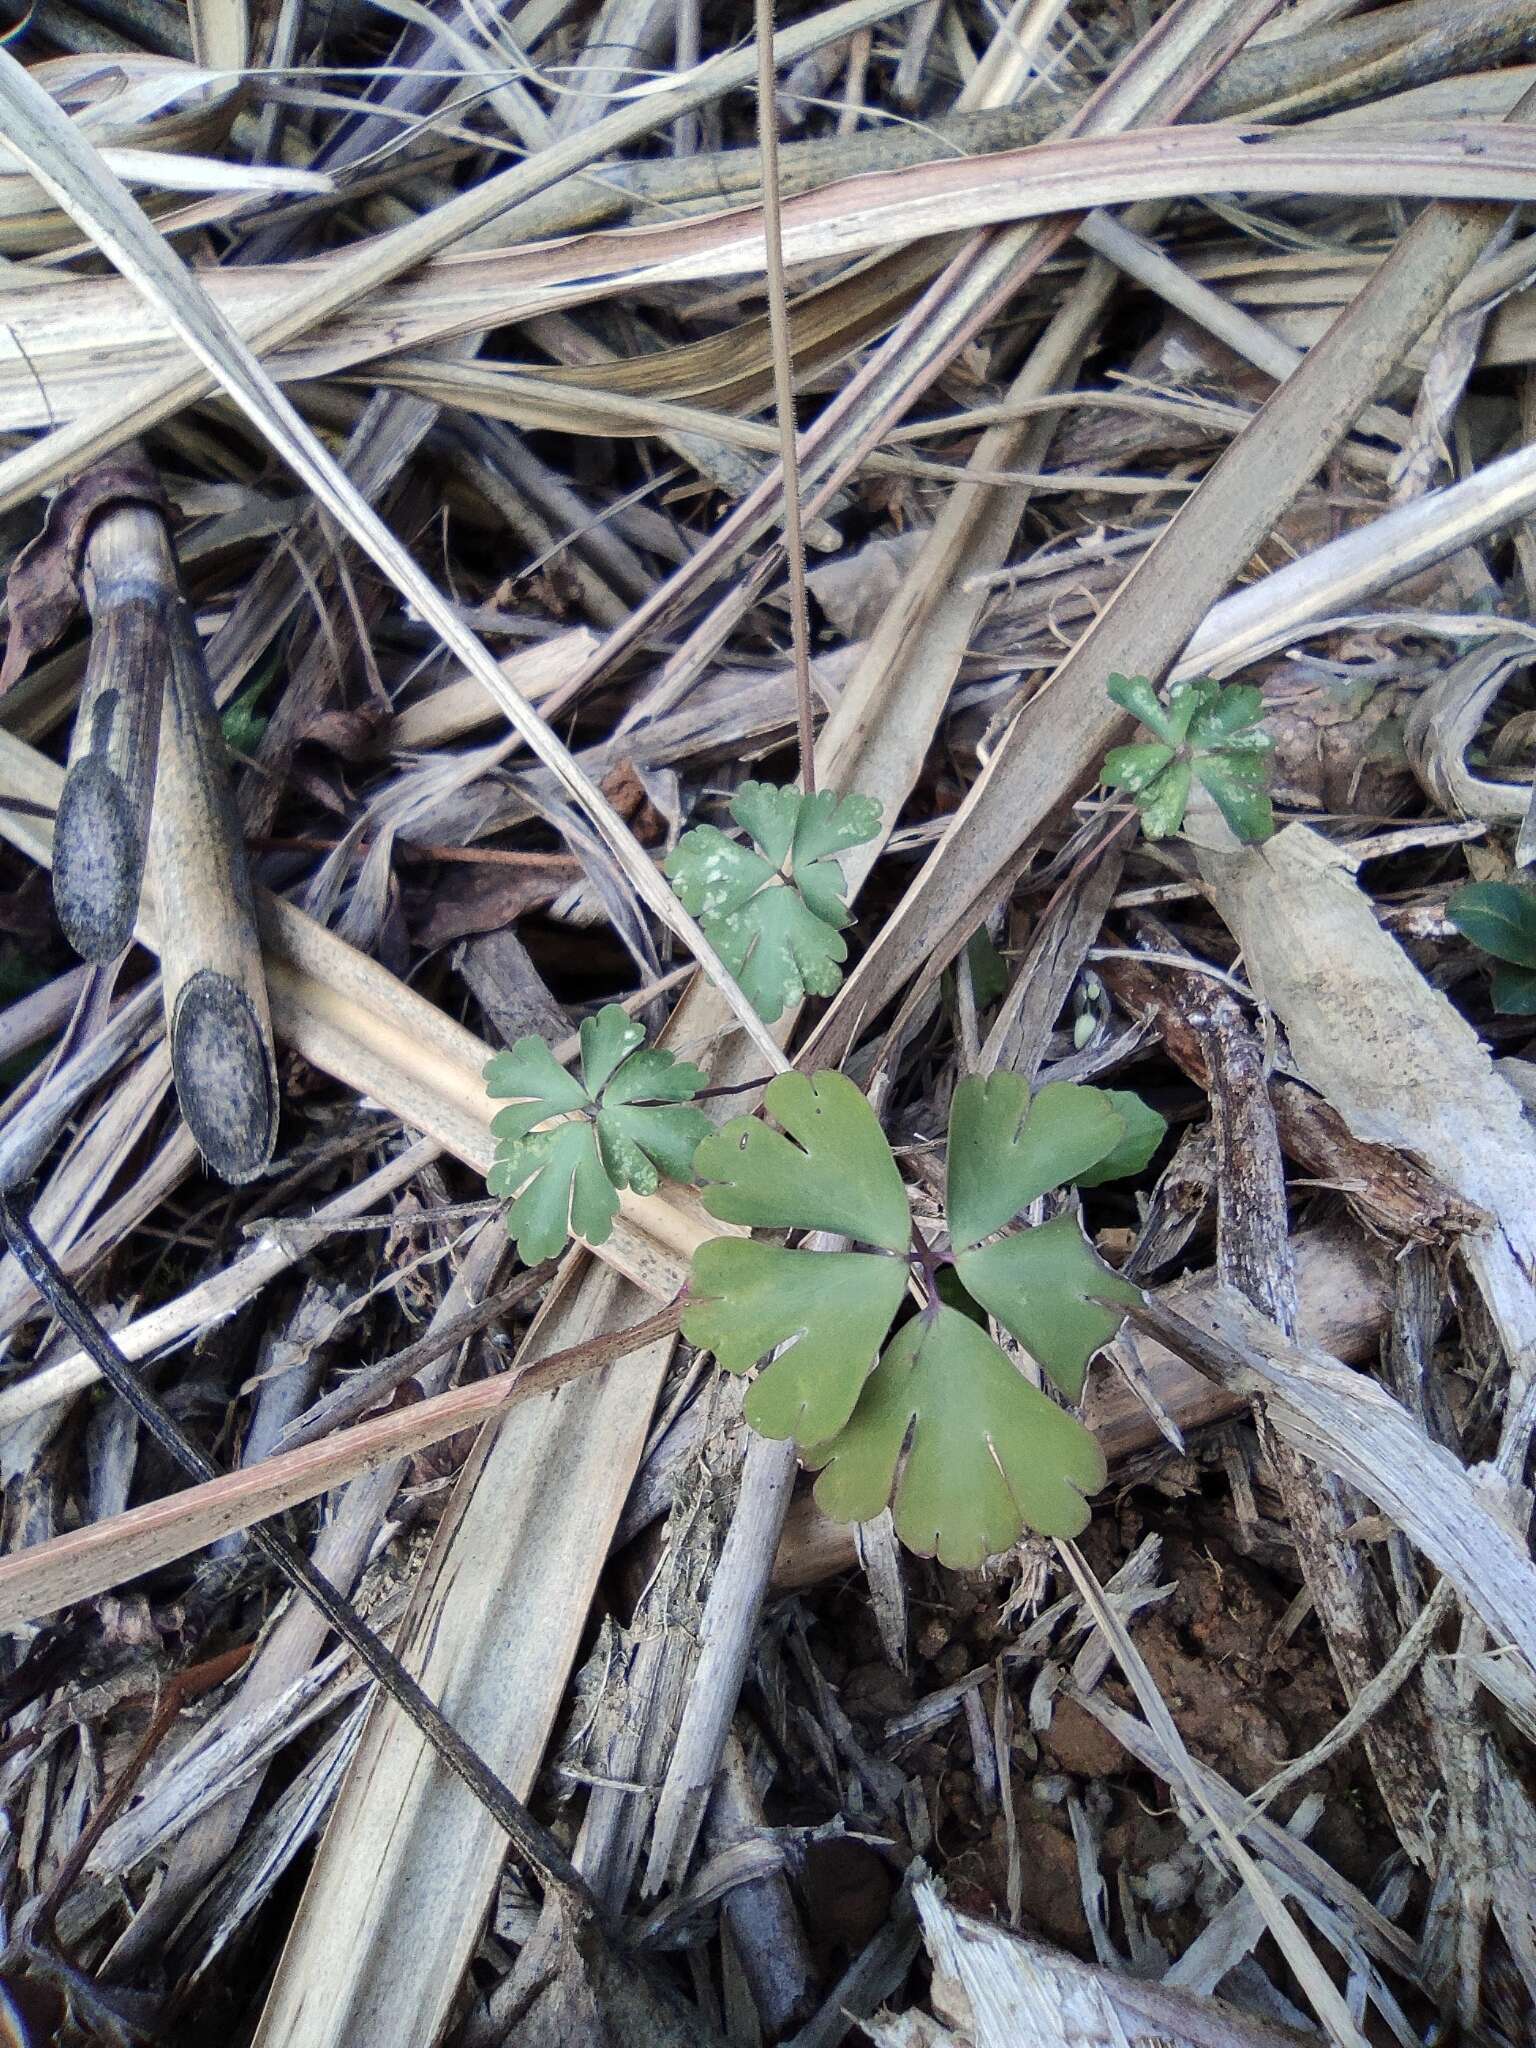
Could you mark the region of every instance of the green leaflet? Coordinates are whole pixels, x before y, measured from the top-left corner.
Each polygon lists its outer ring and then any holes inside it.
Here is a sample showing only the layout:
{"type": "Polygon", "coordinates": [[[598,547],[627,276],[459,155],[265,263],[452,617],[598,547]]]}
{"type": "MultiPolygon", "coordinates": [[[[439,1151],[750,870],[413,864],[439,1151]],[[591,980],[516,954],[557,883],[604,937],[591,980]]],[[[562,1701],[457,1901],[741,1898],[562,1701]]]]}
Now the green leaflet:
{"type": "Polygon", "coordinates": [[[706,1139],[695,1156],[694,1171],[704,1186],[704,1207],[721,1220],[758,1227],[820,1229],[903,1254],[910,1243],[910,1216],[904,1187],[880,1125],[862,1092],[838,1072],[825,1072],[809,1077],[794,1073],[777,1076],[764,1091],[763,1105],[782,1130],[750,1116],[733,1119],[706,1139]]]}
{"type": "Polygon", "coordinates": [[[1013,1219],[1034,1199],[1076,1178],[1107,1156],[1125,1137],[1126,1121],[1106,1092],[1067,1083],[1049,1083],[1031,1100],[1027,1083],[1013,1073],[999,1072],[984,1078],[968,1077],[956,1086],[951,1111],[948,1156],[947,1204],[950,1235],[957,1250],[975,1244],[1013,1219]]]}
{"type": "Polygon", "coordinates": [[[1154,742],[1139,742],[1109,750],[1101,776],[1107,787],[1124,789],[1140,810],[1144,832],[1149,839],[1165,838],[1181,828],[1193,780],[1198,777],[1236,836],[1247,844],[1263,840],[1273,834],[1273,810],[1268,792],[1273,741],[1260,727],[1264,709],[1261,693],[1251,685],[1222,686],[1210,678],[1194,678],[1173,685],[1164,704],[1147,678],[1110,677],[1106,687],[1110,698],[1158,736],[1154,742]]]}
{"type": "Polygon", "coordinates": [[[516,1196],[505,1219],[526,1264],[556,1256],[571,1234],[597,1246],[606,1241],[619,1208],[618,1189],[653,1194],[663,1173],[681,1181],[689,1179],[694,1152],[711,1127],[701,1111],[684,1105],[707,1083],[703,1072],[662,1050],[643,1047],[644,1031],[617,1005],[609,1005],[581,1026],[580,1080],[561,1066],[541,1038],[527,1036],[488,1062],[483,1074],[491,1096],[516,1098],[491,1121],[499,1145],[486,1183],[493,1194],[516,1196]]]}
{"type": "Polygon", "coordinates": [[[789,1249],[748,1239],[724,1238],[709,1241],[695,1255],[692,1279],[694,1294],[680,1324],[687,1341],[712,1352],[723,1368],[736,1374],[749,1370],[778,1345],[788,1346],[758,1375],[745,1400],[747,1422],[766,1437],[809,1443],[833,1436],[847,1421],[905,1292],[909,1272],[905,1260],[870,1253],[837,1255],[789,1249]]]}
{"type": "Polygon", "coordinates": [[[1044,1224],[958,1254],[956,1268],[967,1291],[1018,1339],[1068,1400],[1079,1399],[1089,1358],[1116,1335],[1123,1317],[1090,1298],[1099,1294],[1126,1303],[1139,1299],[1138,1291],[1101,1262],[1084,1236],[1075,1215],[1065,1211],[1044,1224]]]}
{"type": "Polygon", "coordinates": [[[1023,1526],[1061,1538],[1079,1535],[1090,1517],[1086,1496],[1103,1485],[1106,1475],[1102,1454],[1092,1434],[1023,1378],[986,1334],[962,1313],[942,1307],[904,1324],[867,1381],[849,1424],[831,1442],[815,1447],[808,1460],[824,1468],[814,1490],[819,1506],[839,1520],[869,1520],[891,1502],[897,1534],[908,1547],[954,1568],[972,1568],[1017,1540],[1023,1526]]]}
{"type": "Polygon", "coordinates": [[[595,1245],[607,1240],[620,1205],[614,1186],[599,1160],[593,1125],[582,1119],[502,1144],[486,1179],[492,1195],[516,1196],[506,1215],[506,1228],[518,1245],[519,1257],[530,1267],[557,1256],[572,1233],[595,1245]]]}
{"type": "Polygon", "coordinates": [[[1536,1016],[1536,892],[1518,883],[1491,881],[1464,886],[1452,894],[1447,905],[1447,917],[1458,930],[1498,960],[1491,977],[1491,997],[1495,1011],[1504,1015],[1536,1016]]]}
{"type": "Polygon", "coordinates": [[[707,824],[683,834],[665,869],[683,906],[696,918],[760,1014],[771,1023],[805,994],[830,995],[839,987],[847,948],[840,932],[850,921],[837,853],[872,838],[879,828],[880,806],[869,798],[823,791],[806,796],[795,790],[750,781],[741,785],[730,807],[734,820],[752,836],[755,851],[707,824]]]}
{"type": "Polygon", "coordinates": [[[1517,966],[1536,969],[1536,892],[1514,883],[1494,881],[1470,884],[1455,891],[1446,903],[1448,921],[1483,950],[1517,966]]]}
{"type": "Polygon", "coordinates": [[[1124,1122],[1124,1134],[1112,1151],[1088,1169],[1080,1169],[1072,1177],[1079,1186],[1096,1186],[1140,1172],[1151,1160],[1167,1131],[1167,1120],[1131,1091],[1107,1090],[1106,1095],[1124,1122]]]}

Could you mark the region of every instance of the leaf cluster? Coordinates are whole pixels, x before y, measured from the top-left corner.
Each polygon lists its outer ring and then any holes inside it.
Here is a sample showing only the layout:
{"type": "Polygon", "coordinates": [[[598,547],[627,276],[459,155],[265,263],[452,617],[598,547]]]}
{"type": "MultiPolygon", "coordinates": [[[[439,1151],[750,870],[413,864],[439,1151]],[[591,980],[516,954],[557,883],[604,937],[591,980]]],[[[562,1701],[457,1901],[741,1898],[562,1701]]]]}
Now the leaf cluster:
{"type": "Polygon", "coordinates": [[[1453,926],[1498,961],[1491,978],[1491,994],[1495,1011],[1511,1015],[1536,1015],[1536,892],[1515,883],[1491,881],[1467,885],[1451,895],[1445,912],[1453,926]]]}
{"type": "Polygon", "coordinates": [[[700,1110],[687,1106],[706,1084],[706,1074],[659,1048],[644,1048],[644,1032],[619,1005],[609,1005],[580,1026],[580,1079],[559,1064],[542,1038],[527,1035],[486,1063],[484,1078],[491,1097],[513,1099],[491,1122],[498,1148],[486,1182],[492,1194],[514,1198],[505,1220],[525,1264],[533,1265],[557,1255],[572,1234],[598,1246],[610,1236],[622,1188],[651,1195],[662,1173],[682,1182],[691,1178],[694,1151],[712,1126],[700,1110]]]}
{"type": "Polygon", "coordinates": [[[949,1133],[947,1204],[951,1248],[945,1266],[916,1235],[905,1188],[880,1125],[861,1091],[837,1072],[776,1077],[763,1096],[768,1119],[738,1117],[703,1141],[694,1160],[706,1208],[721,1220],[769,1230],[822,1230],[860,1247],[832,1253],[731,1236],[709,1241],[696,1252],[683,1333],[732,1372],[758,1371],[746,1399],[747,1420],[767,1437],[792,1438],[819,1473],[817,1501],[838,1520],[868,1520],[892,1502],[897,1532],[912,1549],[964,1568],[1015,1542],[1025,1527],[1056,1536],[1080,1533],[1105,1469],[1094,1437],[1019,1371],[987,1332],[988,1314],[1021,1343],[1068,1400],[1079,1397],[1089,1357],[1116,1333],[1122,1316],[1105,1302],[1134,1300],[1136,1291],[1099,1260],[1069,1209],[1030,1229],[1013,1228],[1024,1209],[1069,1182],[1088,1183],[1139,1170],[1163,1136],[1164,1122],[1130,1094],[1051,1083],[1031,1101],[1027,1083],[1010,1073],[963,1080],[954,1094],[949,1133]],[[920,1282],[923,1305],[897,1321],[920,1282]]]}
{"type": "Polygon", "coordinates": [[[835,854],[875,837],[882,807],[871,798],[823,791],[807,794],[750,780],[736,791],[729,812],[754,842],[750,847],[707,824],[683,833],[665,868],[678,898],[697,921],[764,1020],[771,1023],[806,994],[829,996],[839,988],[847,947],[841,933],[850,923],[844,877],[835,854]]]}
{"type": "Polygon", "coordinates": [[[1147,678],[1115,675],[1107,683],[1108,696],[1156,735],[1155,740],[1118,747],[1106,754],[1102,779],[1108,787],[1124,789],[1136,803],[1148,839],[1169,837],[1182,826],[1193,779],[1200,780],[1238,840],[1252,844],[1270,837],[1274,828],[1269,788],[1274,741],[1260,726],[1264,707],[1260,690],[1248,685],[1224,686],[1208,677],[1174,683],[1164,704],[1147,678]]]}

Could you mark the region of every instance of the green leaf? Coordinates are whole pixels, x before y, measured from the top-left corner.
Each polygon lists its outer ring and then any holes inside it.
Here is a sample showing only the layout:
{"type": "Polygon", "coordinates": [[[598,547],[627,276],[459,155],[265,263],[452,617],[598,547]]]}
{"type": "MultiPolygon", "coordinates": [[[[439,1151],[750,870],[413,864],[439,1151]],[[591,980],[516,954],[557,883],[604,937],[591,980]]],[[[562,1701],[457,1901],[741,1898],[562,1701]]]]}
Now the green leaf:
{"type": "Polygon", "coordinates": [[[1176,833],[1182,824],[1190,790],[1192,770],[1189,761],[1176,760],[1136,798],[1141,815],[1143,831],[1148,839],[1158,840],[1176,833]]]}
{"type": "Polygon", "coordinates": [[[1106,685],[1107,694],[1113,702],[1134,716],[1146,727],[1175,746],[1182,738],[1182,732],[1175,732],[1171,727],[1164,707],[1149,679],[1145,677],[1130,678],[1117,674],[1110,677],[1106,685]]]}
{"type": "Polygon", "coordinates": [[[1069,1083],[1049,1083],[1031,1100],[1028,1084],[1018,1075],[1004,1072],[961,1080],[954,1093],[949,1128],[947,1214],[952,1243],[958,1252],[1002,1228],[1038,1196],[1058,1188],[1108,1156],[1126,1137],[1126,1121],[1108,1092],[1069,1083]]]}
{"type": "Polygon", "coordinates": [[[839,933],[849,922],[843,873],[832,855],[875,836],[881,807],[866,797],[821,791],[807,797],[794,789],[747,781],[730,805],[733,817],[753,836],[756,852],[707,825],[684,834],[665,866],[679,899],[698,920],[761,1015],[771,1023],[805,994],[829,995],[837,991],[848,950],[839,933]]]}
{"type": "Polygon", "coordinates": [[[1243,843],[1256,844],[1272,836],[1274,828],[1272,804],[1267,788],[1270,765],[1268,755],[1221,752],[1196,756],[1193,770],[1214,801],[1231,830],[1243,843]]]}
{"type": "MultiPolygon", "coordinates": [[[[793,838],[793,861],[795,876],[803,883],[805,869],[855,845],[865,843],[874,838],[879,828],[883,808],[877,800],[856,793],[838,798],[834,792],[824,790],[799,799],[799,811],[793,838]]],[[[733,805],[733,813],[744,823],[740,813],[733,805]]]]}
{"type": "Polygon", "coordinates": [[[1508,1015],[1536,1015],[1536,970],[1502,962],[1495,966],[1491,979],[1491,996],[1496,1012],[1508,1015]]]}
{"type": "Polygon", "coordinates": [[[849,1423],[834,1439],[815,1448],[810,1461],[824,1467],[815,1489],[818,1505],[833,1518],[846,1521],[870,1520],[893,1500],[896,1532],[908,1547],[954,1568],[969,1569],[1016,1542],[1025,1527],[1062,1538],[1079,1535],[1090,1517],[1085,1496],[1105,1483],[1103,1455],[1092,1435],[1016,1372],[993,1341],[963,1314],[942,1307],[908,1322],[896,1335],[864,1387],[849,1423]]]}
{"type": "Polygon", "coordinates": [[[579,1080],[556,1061],[544,1039],[528,1035],[487,1061],[483,1074],[489,1096],[519,1098],[513,1106],[498,1113],[490,1127],[499,1138],[521,1139],[537,1124],[559,1115],[589,1107],[591,1098],[579,1080]]]}
{"type": "Polygon", "coordinates": [[[1112,749],[1106,755],[1100,779],[1107,787],[1122,788],[1134,796],[1139,796],[1158,778],[1174,759],[1174,748],[1158,742],[1131,744],[1112,749]]]}
{"type": "Polygon", "coordinates": [[[492,1195],[517,1195],[506,1216],[506,1228],[517,1241],[520,1259],[529,1266],[557,1256],[572,1233],[595,1245],[605,1242],[621,1204],[599,1158],[595,1130],[589,1121],[565,1122],[502,1146],[486,1180],[492,1195]]]}
{"type": "Polygon", "coordinates": [[[814,911],[793,886],[775,880],[752,895],[742,909],[699,921],[760,1016],[771,1023],[806,994],[829,996],[839,988],[848,947],[837,929],[814,911]]]}
{"type": "Polygon", "coordinates": [[[530,1035],[490,1060],[483,1071],[489,1094],[517,1098],[491,1120],[499,1145],[487,1184],[493,1194],[511,1195],[537,1174],[506,1219],[526,1264],[556,1255],[570,1229],[593,1245],[606,1241],[619,1206],[617,1189],[654,1193],[662,1173],[686,1182],[697,1145],[713,1128],[701,1111],[684,1106],[707,1082],[701,1070],[658,1048],[643,1049],[644,1031],[617,1005],[608,1005],[581,1026],[581,1082],[559,1065],[544,1040],[530,1035]],[[553,1118],[575,1116],[581,1119],[538,1131],[553,1118]]]}
{"type": "Polygon", "coordinates": [[[867,1253],[822,1253],[788,1249],[747,1239],[719,1238],[702,1245],[693,1258],[691,1299],[680,1324],[687,1341],[713,1352],[723,1369],[745,1373],[779,1345],[789,1346],[757,1377],[745,1400],[748,1424],[770,1439],[792,1437],[803,1446],[832,1436],[847,1422],[905,1292],[909,1268],[904,1260],[867,1253]]]}
{"type": "Polygon", "coordinates": [[[1196,718],[1208,712],[1220,697],[1220,686],[1211,679],[1201,677],[1175,683],[1169,690],[1166,715],[1168,727],[1178,743],[1184,743],[1196,718]]]}
{"type": "Polygon", "coordinates": [[[748,832],[768,862],[777,870],[785,867],[792,851],[802,802],[801,793],[792,787],[781,787],[750,780],[741,785],[729,806],[732,817],[748,832]]]}
{"type": "MultiPolygon", "coordinates": [[[[1251,685],[1213,686],[1214,695],[1208,695],[1188,722],[1187,737],[1197,747],[1222,747],[1229,743],[1232,737],[1258,725],[1264,714],[1262,691],[1251,685]]],[[[1263,735],[1266,746],[1274,745],[1268,735],[1263,735]]]]}
{"type": "Polygon", "coordinates": [[[1014,1335],[1066,1396],[1075,1400],[1080,1395],[1089,1358],[1117,1334],[1124,1317],[1089,1297],[1104,1296],[1127,1303],[1139,1299],[1139,1292],[1102,1262],[1084,1236],[1075,1215],[1066,1211],[1045,1224],[958,1254],[955,1265],[968,1292],[1014,1335]]]}
{"type": "Polygon", "coordinates": [[[1522,967],[1536,968],[1536,893],[1513,883],[1485,882],[1468,885],[1453,893],[1447,904],[1447,915],[1451,923],[1483,950],[1522,967]]]}
{"type": "Polygon", "coordinates": [[[982,1012],[1002,997],[1010,986],[1010,971],[1007,962],[996,946],[986,928],[982,926],[968,941],[965,955],[977,1009],[982,1012]]]}
{"type": "Polygon", "coordinates": [[[602,1092],[620,1065],[645,1040],[644,1030],[618,1004],[609,1004],[595,1015],[584,1020],[579,1033],[582,1076],[589,1098],[595,1100],[602,1092]]]}
{"type": "Polygon", "coordinates": [[[679,1182],[691,1181],[696,1147],[714,1129],[702,1111],[685,1105],[708,1083],[703,1071],[659,1048],[644,1048],[625,1058],[605,1087],[596,1121],[600,1155],[616,1186],[629,1187],[642,1194],[654,1193],[661,1173],[679,1182]]]}
{"type": "Polygon", "coordinates": [[[1087,1170],[1079,1170],[1073,1177],[1079,1186],[1095,1186],[1135,1174],[1148,1164],[1167,1131],[1167,1121],[1132,1091],[1112,1090],[1105,1091],[1125,1121],[1125,1134],[1111,1152],[1087,1170]]]}
{"type": "Polygon", "coordinates": [[[735,1118],[702,1142],[693,1162],[696,1176],[704,1183],[703,1206],[721,1220],[759,1227],[822,1229],[905,1254],[910,1241],[910,1214],[905,1189],[888,1144],[871,1107],[856,1085],[834,1071],[809,1077],[793,1073],[776,1077],[764,1091],[764,1108],[783,1130],[751,1117],[735,1118]]]}

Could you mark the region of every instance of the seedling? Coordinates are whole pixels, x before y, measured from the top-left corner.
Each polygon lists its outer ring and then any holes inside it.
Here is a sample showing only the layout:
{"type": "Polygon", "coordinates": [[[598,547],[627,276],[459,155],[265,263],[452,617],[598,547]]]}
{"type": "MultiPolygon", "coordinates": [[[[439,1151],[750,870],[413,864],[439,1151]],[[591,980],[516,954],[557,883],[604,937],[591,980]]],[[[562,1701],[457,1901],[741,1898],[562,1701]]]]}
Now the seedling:
{"type": "Polygon", "coordinates": [[[837,1520],[867,1521],[892,1502],[896,1529],[910,1549],[967,1568],[1015,1542],[1025,1527],[1060,1537],[1080,1533],[1106,1469],[1095,1438],[1016,1368],[984,1327],[988,1313],[1024,1346],[1067,1399],[1079,1398],[1089,1357],[1116,1334],[1123,1317],[1108,1302],[1136,1300],[1136,1291],[1099,1260],[1070,1210],[1032,1228],[1013,1228],[1029,1204],[1063,1186],[1135,1171],[1148,1160],[1164,1130],[1163,1120],[1130,1095],[1051,1083],[1031,1102],[1027,1083],[1010,1073],[962,1080],[952,1101],[946,1198],[951,1251],[937,1252],[916,1227],[893,1154],[864,1095],[839,1073],[778,1076],[763,1095],[769,1118],[736,1118],[702,1142],[693,1162],[711,1215],[757,1228],[835,1232],[863,1248],[829,1253],[734,1237],[710,1240],[696,1252],[682,1332],[732,1373],[760,1369],[745,1399],[746,1419],[766,1437],[792,1438],[819,1475],[816,1500],[837,1520]],[[922,1304],[891,1333],[910,1291],[922,1304]]]}
{"type": "Polygon", "coordinates": [[[683,834],[665,869],[682,904],[697,920],[761,1016],[770,1024],[807,993],[829,997],[839,987],[848,946],[840,934],[852,920],[846,905],[844,877],[834,855],[874,837],[880,822],[880,805],[867,797],[822,791],[808,796],[796,790],[750,781],[740,786],[730,806],[731,816],[752,836],[751,848],[706,824],[683,834]]]}
{"type": "Polygon", "coordinates": [[[485,1064],[484,1078],[491,1097],[515,1099],[491,1123],[499,1145],[486,1182],[492,1194],[515,1198],[505,1220],[524,1263],[531,1266],[557,1255],[572,1234],[595,1246],[607,1241],[620,1205],[619,1189],[654,1194],[662,1173],[683,1182],[690,1178],[694,1151],[711,1127],[702,1111],[686,1106],[706,1085],[705,1073],[658,1048],[643,1048],[645,1033],[618,1005],[609,1005],[580,1026],[580,1079],[557,1063],[543,1038],[526,1036],[485,1064]]]}
{"type": "Polygon", "coordinates": [[[1146,837],[1160,840],[1181,829],[1194,777],[1207,789],[1235,836],[1249,844],[1269,838],[1274,828],[1269,786],[1274,741],[1258,724],[1264,714],[1261,692],[1248,684],[1226,687],[1207,677],[1174,683],[1164,705],[1148,679],[1114,675],[1106,686],[1114,703],[1131,712],[1158,738],[1112,749],[1105,758],[1102,780],[1110,787],[1125,789],[1139,809],[1146,837]]]}
{"type": "Polygon", "coordinates": [[[1447,904],[1447,916],[1454,927],[1497,960],[1490,980],[1494,1010],[1507,1015],[1536,1015],[1536,893],[1515,883],[1490,881],[1468,885],[1453,893],[1447,904]]]}

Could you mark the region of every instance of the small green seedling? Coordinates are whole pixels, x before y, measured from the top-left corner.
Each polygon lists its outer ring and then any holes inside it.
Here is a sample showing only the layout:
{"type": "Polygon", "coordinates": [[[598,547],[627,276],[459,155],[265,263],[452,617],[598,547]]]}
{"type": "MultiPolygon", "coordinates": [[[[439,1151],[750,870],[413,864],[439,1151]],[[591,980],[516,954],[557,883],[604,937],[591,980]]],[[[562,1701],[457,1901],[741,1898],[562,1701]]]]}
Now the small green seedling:
{"type": "Polygon", "coordinates": [[[1103,1300],[1130,1302],[1137,1292],[1099,1260],[1070,1210],[1034,1228],[1013,1228],[1023,1209],[1057,1188],[1138,1170],[1162,1138],[1164,1122],[1131,1095],[1052,1083],[1033,1098],[1018,1075],[964,1079],[953,1096],[948,1148],[949,1255],[936,1254],[915,1228],[897,1165],[868,1100],[843,1075],[780,1075],[763,1096],[769,1121],[735,1118],[701,1144],[694,1162],[706,1209],[728,1223],[835,1232],[862,1248],[834,1254],[730,1236],[709,1241],[696,1252],[683,1333],[731,1372],[759,1371],[746,1397],[746,1419],[766,1437],[792,1438],[819,1474],[816,1499],[837,1520],[867,1521],[893,1502],[896,1531],[912,1550],[967,1569],[1017,1541],[1024,1528],[1067,1537],[1081,1532],[1106,1469],[1092,1434],[1019,1372],[985,1328],[988,1313],[1023,1345],[1068,1400],[1079,1397],[1090,1356],[1116,1334],[1123,1317],[1103,1300]],[[890,1334],[914,1281],[924,1295],[921,1307],[890,1334]]]}
{"type": "Polygon", "coordinates": [[[1468,885],[1453,893],[1447,904],[1447,916],[1452,925],[1498,961],[1490,980],[1494,1010],[1507,1015],[1536,1015],[1536,892],[1514,883],[1490,881],[1468,885]]]}
{"type": "Polygon", "coordinates": [[[1269,789],[1274,741],[1260,726],[1264,706],[1260,690],[1244,684],[1226,687],[1207,677],[1174,683],[1164,705],[1148,679],[1114,675],[1106,688],[1115,703],[1136,716],[1158,738],[1112,749],[1106,756],[1102,779],[1107,786],[1124,789],[1136,803],[1148,839],[1168,838],[1182,826],[1193,777],[1201,781],[1239,841],[1252,844],[1271,837],[1274,826],[1269,789]]]}
{"type": "Polygon", "coordinates": [[[771,1023],[806,993],[828,997],[838,989],[848,948],[840,933],[852,920],[846,906],[844,875],[833,855],[875,837],[880,821],[881,805],[866,797],[821,791],[808,795],[751,780],[740,787],[730,805],[731,815],[755,842],[751,848],[706,824],[684,833],[665,867],[680,901],[700,925],[761,1016],[771,1023]]]}
{"type": "Polygon", "coordinates": [[[530,1266],[557,1255],[572,1234],[596,1246],[609,1238],[623,1187],[651,1195],[662,1173],[682,1182],[690,1179],[694,1152],[712,1127],[702,1112],[686,1105],[706,1086],[706,1074],[661,1049],[643,1047],[645,1032],[617,1005],[609,1005],[581,1025],[580,1080],[557,1062],[543,1038],[526,1036],[485,1064],[484,1080],[492,1098],[515,1098],[491,1123],[499,1144],[486,1182],[493,1195],[515,1197],[505,1219],[524,1262],[530,1266]]]}

